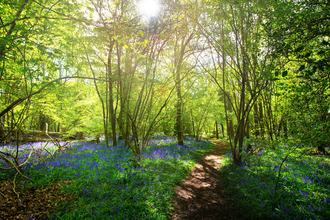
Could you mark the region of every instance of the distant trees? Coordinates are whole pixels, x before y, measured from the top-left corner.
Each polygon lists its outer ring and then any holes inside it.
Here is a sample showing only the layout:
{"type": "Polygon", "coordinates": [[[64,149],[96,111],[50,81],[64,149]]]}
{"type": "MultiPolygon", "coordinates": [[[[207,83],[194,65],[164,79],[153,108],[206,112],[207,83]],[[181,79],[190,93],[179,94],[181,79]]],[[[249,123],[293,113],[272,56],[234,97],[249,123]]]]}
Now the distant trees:
{"type": "Polygon", "coordinates": [[[227,124],[227,132],[231,146],[233,158],[235,164],[240,164],[241,160],[241,153],[243,149],[244,139],[247,135],[250,121],[250,112],[254,109],[256,115],[259,109],[255,107],[262,91],[268,86],[269,81],[266,75],[270,75],[273,68],[270,64],[271,60],[269,56],[269,51],[262,39],[263,30],[261,24],[263,18],[262,7],[257,1],[247,3],[243,1],[220,1],[207,5],[208,17],[200,25],[200,30],[204,35],[210,46],[209,53],[200,64],[201,68],[209,73],[209,78],[216,84],[220,91],[220,96],[223,101],[225,110],[224,111],[227,124]]]}
{"type": "Polygon", "coordinates": [[[73,11],[79,8],[79,4],[71,5],[66,1],[53,1],[41,2],[26,0],[19,1],[1,1],[0,18],[0,87],[1,93],[0,95],[1,111],[8,109],[4,115],[1,115],[1,125],[6,132],[6,138],[10,134],[10,130],[25,128],[39,120],[45,122],[44,113],[39,109],[33,108],[32,99],[32,94],[42,86],[45,81],[47,83],[53,79],[61,77],[61,72],[68,67],[68,62],[64,62],[65,58],[63,53],[68,43],[63,41],[65,34],[69,33],[71,25],[74,19],[70,16],[73,11]],[[24,97],[27,97],[17,103],[16,101],[24,97]],[[40,112],[40,118],[36,117],[40,112]],[[68,28],[62,29],[63,25],[68,28]],[[10,107],[17,106],[15,109],[10,107]]]}
{"type": "Polygon", "coordinates": [[[329,108],[329,17],[327,10],[329,5],[328,1],[236,1],[163,1],[159,14],[145,21],[134,2],[126,0],[107,1],[85,0],[79,2],[66,0],[54,1],[39,1],[22,0],[1,2],[0,15],[0,140],[10,136],[10,131],[25,129],[41,129],[47,121],[52,131],[84,131],[97,136],[104,134],[108,146],[117,144],[117,139],[124,139],[126,145],[138,156],[147,143],[151,135],[158,132],[177,136],[178,144],[184,145],[184,134],[193,134],[197,140],[203,132],[227,134],[231,144],[234,163],[239,164],[246,139],[254,136],[267,140],[292,137],[301,137],[312,142],[316,140],[321,149],[328,141],[327,132],[329,128],[328,112],[329,108]],[[53,81],[39,93],[33,93],[53,81]]]}
{"type": "Polygon", "coordinates": [[[272,47],[272,56],[276,58],[277,69],[276,76],[282,75],[283,78],[275,83],[277,87],[277,95],[280,100],[279,105],[282,115],[280,121],[280,125],[288,126],[290,133],[293,137],[298,137],[306,143],[319,146],[319,150],[325,151],[321,147],[330,143],[328,136],[330,125],[327,119],[330,104],[329,93],[330,62],[329,61],[330,51],[329,42],[330,26],[328,9],[330,5],[328,1],[323,0],[319,1],[308,1],[303,0],[298,2],[274,2],[273,10],[269,10],[268,19],[265,25],[269,41],[272,47]]]}

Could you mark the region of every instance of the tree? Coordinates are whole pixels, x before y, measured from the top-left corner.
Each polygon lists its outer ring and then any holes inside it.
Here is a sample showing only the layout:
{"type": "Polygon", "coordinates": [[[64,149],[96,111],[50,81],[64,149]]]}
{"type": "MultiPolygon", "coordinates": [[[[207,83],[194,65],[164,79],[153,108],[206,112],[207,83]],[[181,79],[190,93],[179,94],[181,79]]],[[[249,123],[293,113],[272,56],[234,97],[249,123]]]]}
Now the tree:
{"type": "Polygon", "coordinates": [[[325,143],[329,142],[327,135],[329,128],[329,123],[326,119],[329,111],[329,91],[328,87],[330,66],[329,59],[330,54],[329,45],[329,13],[327,13],[329,6],[329,1],[322,1],[275,2],[272,7],[268,12],[268,22],[265,23],[265,30],[267,30],[268,38],[273,50],[272,55],[277,59],[278,69],[275,73],[276,76],[282,75],[283,79],[276,84],[281,92],[280,97],[286,100],[281,106],[282,112],[282,125],[288,120],[292,134],[309,143],[318,142],[319,149],[324,151],[323,147],[325,143]],[[286,109],[294,110],[293,112],[286,109]]]}
{"type": "Polygon", "coordinates": [[[211,79],[220,89],[224,99],[228,133],[232,151],[233,159],[235,164],[240,164],[242,159],[241,155],[245,135],[246,127],[249,121],[249,115],[252,108],[255,104],[262,90],[267,86],[268,82],[266,76],[272,71],[273,67],[268,56],[269,52],[267,46],[262,40],[261,35],[263,30],[261,27],[262,16],[261,9],[264,6],[257,1],[246,3],[242,1],[227,1],[225,2],[221,1],[207,6],[209,16],[199,26],[202,33],[212,49],[200,64],[203,69],[208,72],[211,79]],[[231,109],[233,111],[237,125],[233,129],[231,115],[231,109]],[[262,46],[266,46],[263,51],[258,48],[262,46]],[[212,13],[217,9],[218,13],[212,13]]]}

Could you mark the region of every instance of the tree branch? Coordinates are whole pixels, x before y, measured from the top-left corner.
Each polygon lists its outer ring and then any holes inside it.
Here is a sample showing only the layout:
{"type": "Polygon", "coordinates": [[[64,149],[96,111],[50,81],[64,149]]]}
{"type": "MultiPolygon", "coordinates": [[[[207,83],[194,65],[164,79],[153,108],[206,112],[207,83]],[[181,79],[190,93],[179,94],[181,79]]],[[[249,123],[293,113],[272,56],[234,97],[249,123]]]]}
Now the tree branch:
{"type": "Polygon", "coordinates": [[[82,79],[99,80],[103,80],[106,81],[105,79],[101,79],[90,77],[72,76],[70,77],[64,77],[58,78],[54,80],[49,82],[45,85],[43,86],[38,90],[29,94],[29,95],[20,98],[11,103],[9,106],[0,113],[0,118],[8,112],[19,104],[35,95],[40,93],[47,87],[55,82],[59,80],[66,79],[71,79],[75,78],[82,79]]]}

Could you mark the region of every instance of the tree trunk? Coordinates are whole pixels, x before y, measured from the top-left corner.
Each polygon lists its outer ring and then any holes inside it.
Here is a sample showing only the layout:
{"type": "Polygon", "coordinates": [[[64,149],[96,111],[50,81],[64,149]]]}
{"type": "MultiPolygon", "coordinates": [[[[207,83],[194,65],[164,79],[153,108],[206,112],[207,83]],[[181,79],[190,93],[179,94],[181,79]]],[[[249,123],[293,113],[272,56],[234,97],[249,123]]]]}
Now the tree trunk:
{"type": "Polygon", "coordinates": [[[218,124],[218,123],[216,120],[215,123],[216,135],[216,139],[219,139],[218,124]]]}
{"type": "Polygon", "coordinates": [[[254,109],[254,134],[256,137],[260,135],[259,131],[260,129],[259,125],[259,121],[258,118],[259,120],[258,111],[258,106],[257,102],[256,102],[253,107],[254,109]]]}
{"type": "Polygon", "coordinates": [[[284,117],[283,122],[283,127],[284,137],[287,138],[288,138],[288,133],[287,122],[286,117],[284,117]]]}
{"type": "Polygon", "coordinates": [[[177,113],[176,118],[176,124],[177,140],[179,145],[183,145],[184,144],[183,139],[182,119],[182,103],[181,90],[181,86],[179,85],[177,85],[177,104],[176,109],[177,113]]]}
{"type": "Polygon", "coordinates": [[[191,112],[191,120],[193,131],[193,135],[195,138],[196,133],[195,132],[195,125],[193,124],[195,124],[192,112],[192,108],[190,114],[191,112]]]}
{"type": "MultiPolygon", "coordinates": [[[[116,131],[116,117],[114,107],[113,87],[113,81],[112,77],[113,77],[111,65],[112,65],[112,61],[111,56],[112,55],[113,43],[112,43],[109,50],[108,59],[108,64],[107,68],[108,72],[108,75],[110,79],[109,84],[109,111],[110,117],[111,131],[112,136],[113,146],[117,146],[116,131]]],[[[118,62],[120,62],[119,60],[118,62]]]]}
{"type": "Polygon", "coordinates": [[[0,143],[4,140],[5,136],[4,126],[3,125],[1,117],[0,120],[0,143]]]}
{"type": "Polygon", "coordinates": [[[247,139],[251,138],[249,136],[250,122],[248,115],[247,117],[248,117],[246,126],[246,130],[245,135],[247,139]]]}
{"type": "Polygon", "coordinates": [[[40,112],[39,117],[39,130],[42,131],[44,130],[46,121],[46,117],[40,112]]]}
{"type": "Polygon", "coordinates": [[[263,109],[262,102],[259,102],[259,112],[260,128],[260,135],[263,140],[264,138],[264,131],[263,116],[263,109]]]}
{"type": "MultiPolygon", "coordinates": [[[[231,138],[233,138],[234,134],[234,128],[233,121],[231,117],[231,115],[228,120],[227,131],[227,135],[231,138]]],[[[229,98],[229,94],[228,93],[227,100],[228,98],[227,104],[228,106],[227,109],[230,114],[232,111],[232,107],[231,102],[229,98]]]]}

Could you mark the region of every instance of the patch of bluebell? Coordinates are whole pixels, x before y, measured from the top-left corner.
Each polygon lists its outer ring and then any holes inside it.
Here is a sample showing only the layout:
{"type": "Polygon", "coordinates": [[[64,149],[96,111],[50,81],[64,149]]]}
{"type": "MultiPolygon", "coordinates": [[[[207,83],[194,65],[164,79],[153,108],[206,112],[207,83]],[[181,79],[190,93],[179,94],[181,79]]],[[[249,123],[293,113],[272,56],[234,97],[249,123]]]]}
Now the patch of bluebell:
{"type": "MultiPolygon", "coordinates": [[[[115,147],[107,147],[103,144],[86,143],[80,142],[73,144],[73,151],[64,151],[55,158],[50,158],[46,151],[43,155],[49,158],[45,160],[34,159],[24,167],[24,174],[33,179],[35,185],[46,185],[56,179],[73,181],[64,190],[69,192],[74,191],[78,195],[77,207],[69,210],[65,207],[56,214],[48,217],[52,219],[58,218],[65,219],[166,219],[170,209],[172,199],[175,194],[173,186],[182,181],[194,165],[198,157],[212,148],[213,144],[207,141],[196,142],[191,138],[185,139],[185,145],[181,146],[176,144],[176,139],[172,137],[161,136],[157,136],[152,138],[147,147],[142,151],[141,162],[142,167],[138,166],[133,162],[127,162],[127,160],[134,157],[131,151],[125,146],[123,141],[119,141],[119,145],[115,147]]],[[[7,178],[13,178],[14,170],[5,173],[7,178]]],[[[21,157],[26,156],[22,152],[21,157]]]]}
{"type": "Polygon", "coordinates": [[[274,194],[280,165],[284,157],[294,146],[292,145],[277,146],[275,151],[270,148],[266,148],[247,158],[240,167],[232,164],[230,151],[224,160],[222,172],[222,177],[228,182],[228,192],[233,195],[236,206],[241,207],[246,218],[251,219],[329,219],[330,213],[330,158],[320,155],[303,155],[299,150],[290,154],[281,169],[277,190],[274,194]]]}

